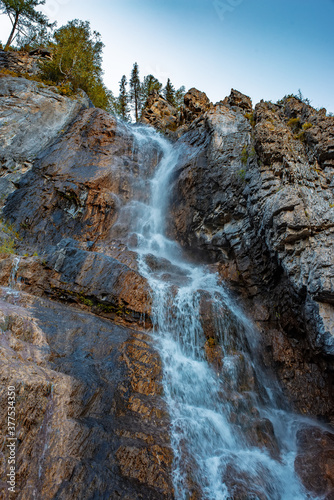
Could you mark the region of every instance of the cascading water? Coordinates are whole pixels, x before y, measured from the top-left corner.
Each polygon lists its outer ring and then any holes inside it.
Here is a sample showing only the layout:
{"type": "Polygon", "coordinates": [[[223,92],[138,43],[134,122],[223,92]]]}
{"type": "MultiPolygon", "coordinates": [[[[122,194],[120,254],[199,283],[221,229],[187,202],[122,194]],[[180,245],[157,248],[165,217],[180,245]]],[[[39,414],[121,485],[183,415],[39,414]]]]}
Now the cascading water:
{"type": "Polygon", "coordinates": [[[164,373],[164,393],[170,410],[172,443],[174,454],[174,475],[175,497],[179,499],[201,498],[209,500],[219,500],[237,498],[281,500],[293,500],[310,498],[304,490],[294,472],[295,444],[296,431],[308,420],[279,408],[275,398],[279,389],[265,377],[256,361],[257,331],[230,298],[219,278],[205,267],[192,264],[185,259],[179,246],[165,236],[165,220],[168,208],[168,188],[170,177],[177,163],[178,150],[151,128],[142,126],[132,128],[139,152],[144,159],[152,148],[161,150],[161,160],[151,181],[151,197],[149,203],[142,203],[136,208],[135,229],[140,272],[148,281],[153,291],[153,331],[162,360],[164,373]],[[209,363],[207,359],[211,347],[219,356],[215,363],[209,363]],[[206,325],[202,322],[205,311],[206,325]],[[207,327],[211,332],[208,341],[207,327]]]}

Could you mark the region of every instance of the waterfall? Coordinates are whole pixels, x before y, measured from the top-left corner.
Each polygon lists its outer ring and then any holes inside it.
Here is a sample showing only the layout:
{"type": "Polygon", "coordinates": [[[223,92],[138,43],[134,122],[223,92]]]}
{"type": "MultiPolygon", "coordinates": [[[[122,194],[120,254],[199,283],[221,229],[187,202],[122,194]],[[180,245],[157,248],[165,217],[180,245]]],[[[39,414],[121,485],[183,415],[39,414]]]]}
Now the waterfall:
{"type": "Polygon", "coordinates": [[[262,371],[256,355],[258,340],[257,332],[252,323],[232,299],[220,279],[205,266],[195,265],[187,260],[178,244],[167,237],[165,232],[170,178],[177,164],[180,147],[171,144],[152,128],[138,126],[131,128],[138,149],[144,161],[152,147],[161,151],[161,158],[151,181],[151,195],[148,203],[142,202],[133,217],[136,245],[133,249],[138,253],[139,271],[147,279],[153,294],[152,316],[154,337],[162,360],[164,396],[168,404],[171,422],[171,437],[174,456],[174,477],[175,497],[179,499],[202,498],[207,500],[246,499],[295,500],[309,498],[294,472],[294,461],[296,454],[296,432],[309,421],[280,407],[279,389],[274,380],[262,371]]]}
{"type": "Polygon", "coordinates": [[[17,279],[17,275],[21,259],[21,257],[20,256],[13,258],[13,262],[11,271],[8,285],[10,289],[15,290],[17,286],[18,281],[17,279]]]}

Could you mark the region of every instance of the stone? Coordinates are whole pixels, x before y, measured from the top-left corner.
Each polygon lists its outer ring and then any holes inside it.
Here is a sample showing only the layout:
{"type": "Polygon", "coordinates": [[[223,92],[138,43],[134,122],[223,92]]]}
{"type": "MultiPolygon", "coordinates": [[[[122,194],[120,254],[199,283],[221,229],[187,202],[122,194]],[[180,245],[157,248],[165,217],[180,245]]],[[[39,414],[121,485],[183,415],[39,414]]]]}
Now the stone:
{"type": "MultiPolygon", "coordinates": [[[[16,450],[16,480],[17,498],[24,499],[61,497],[65,499],[90,497],[113,498],[172,499],[171,469],[172,455],[168,433],[168,417],[165,404],[161,397],[161,363],[147,335],[114,324],[108,320],[72,307],[1,288],[0,311],[1,377],[0,408],[3,413],[7,408],[7,386],[16,386],[16,434],[18,439],[16,450]]],[[[6,490],[4,463],[1,459],[1,491],[6,490]]],[[[6,435],[6,420],[2,418],[1,434],[6,435]]]]}
{"type": "Polygon", "coordinates": [[[68,126],[82,109],[89,107],[89,99],[84,93],[70,98],[58,94],[51,88],[41,83],[23,78],[5,77],[0,74],[0,121],[1,125],[0,134],[0,195],[3,200],[9,193],[13,192],[22,175],[31,169],[34,160],[47,146],[66,130],[68,126]]]}
{"type": "Polygon", "coordinates": [[[252,103],[251,98],[234,89],[231,89],[231,93],[230,94],[223,102],[225,104],[233,108],[234,107],[238,108],[244,112],[252,113],[252,103]]]}
{"type": "Polygon", "coordinates": [[[297,432],[297,439],[298,453],[295,462],[295,469],[307,489],[318,496],[326,495],[326,498],[331,498],[334,492],[334,433],[323,431],[316,427],[308,427],[297,432]]]}
{"type": "Polygon", "coordinates": [[[171,135],[171,133],[175,131],[178,125],[177,109],[173,106],[155,90],[153,90],[148,97],[147,102],[143,111],[140,121],[145,124],[150,125],[167,135],[171,135]]]}

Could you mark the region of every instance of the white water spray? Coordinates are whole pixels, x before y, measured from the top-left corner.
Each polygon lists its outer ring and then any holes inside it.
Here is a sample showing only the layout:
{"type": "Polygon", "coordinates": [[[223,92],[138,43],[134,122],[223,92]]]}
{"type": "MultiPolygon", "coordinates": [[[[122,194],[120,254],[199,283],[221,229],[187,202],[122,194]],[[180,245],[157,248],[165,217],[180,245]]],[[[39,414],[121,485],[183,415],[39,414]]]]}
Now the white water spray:
{"type": "Polygon", "coordinates": [[[308,498],[294,472],[295,436],[297,431],[307,420],[279,409],[275,401],[275,384],[267,383],[256,362],[255,351],[257,340],[256,331],[250,322],[233,302],[215,274],[209,272],[205,267],[191,264],[183,257],[179,245],[165,236],[165,223],[168,206],[169,181],[178,159],[178,150],[152,129],[144,126],[131,129],[143,158],[150,147],[159,148],[163,154],[151,183],[151,195],[149,204],[142,204],[135,228],[140,272],[148,281],[153,292],[152,317],[157,344],[163,363],[165,397],[170,411],[172,444],[174,453],[174,476],[175,498],[188,500],[195,491],[205,500],[223,500],[235,498],[282,500],[296,500],[308,498]],[[201,315],[203,307],[211,318],[212,337],[218,340],[222,355],[218,370],[209,365],[204,347],[207,337],[201,315]],[[160,265],[152,266],[152,259],[160,265]]]}

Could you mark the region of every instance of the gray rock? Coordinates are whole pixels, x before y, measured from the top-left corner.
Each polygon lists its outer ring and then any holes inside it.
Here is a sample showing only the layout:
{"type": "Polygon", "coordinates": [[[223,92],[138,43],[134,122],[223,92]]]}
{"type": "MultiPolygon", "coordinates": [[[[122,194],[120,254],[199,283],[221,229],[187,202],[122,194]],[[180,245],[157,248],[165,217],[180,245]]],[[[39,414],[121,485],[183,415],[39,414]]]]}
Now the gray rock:
{"type": "Polygon", "coordinates": [[[15,189],[15,185],[23,174],[31,168],[33,160],[42,151],[60,134],[65,131],[67,127],[82,109],[89,107],[89,99],[84,93],[70,98],[57,94],[56,89],[37,82],[22,78],[8,77],[0,77],[0,164],[1,168],[0,189],[0,196],[5,197],[15,189]]]}

